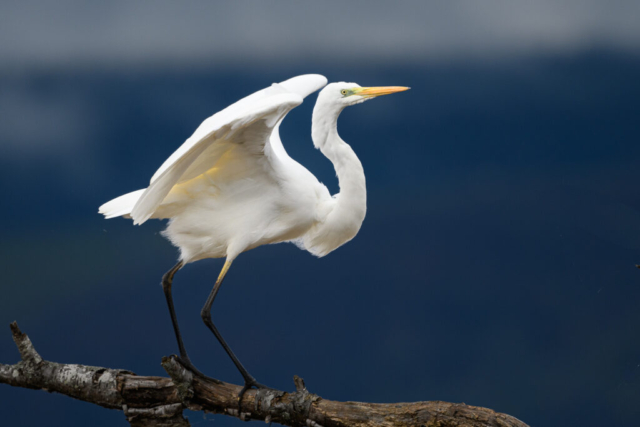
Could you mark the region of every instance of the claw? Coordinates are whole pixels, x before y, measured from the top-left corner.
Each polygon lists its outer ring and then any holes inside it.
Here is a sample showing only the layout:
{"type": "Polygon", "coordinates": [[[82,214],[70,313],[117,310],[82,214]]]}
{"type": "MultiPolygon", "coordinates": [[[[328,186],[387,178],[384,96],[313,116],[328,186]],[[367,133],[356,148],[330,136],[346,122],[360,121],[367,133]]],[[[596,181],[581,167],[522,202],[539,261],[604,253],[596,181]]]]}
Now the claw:
{"type": "Polygon", "coordinates": [[[207,378],[202,372],[195,367],[188,357],[179,356],[178,359],[179,361],[184,367],[195,375],[201,377],[207,378]]]}
{"type": "Polygon", "coordinates": [[[177,358],[180,363],[188,370],[196,376],[201,378],[218,384],[221,383],[220,380],[215,379],[208,376],[204,374],[199,370],[195,367],[188,357],[179,356],[177,358]]]}

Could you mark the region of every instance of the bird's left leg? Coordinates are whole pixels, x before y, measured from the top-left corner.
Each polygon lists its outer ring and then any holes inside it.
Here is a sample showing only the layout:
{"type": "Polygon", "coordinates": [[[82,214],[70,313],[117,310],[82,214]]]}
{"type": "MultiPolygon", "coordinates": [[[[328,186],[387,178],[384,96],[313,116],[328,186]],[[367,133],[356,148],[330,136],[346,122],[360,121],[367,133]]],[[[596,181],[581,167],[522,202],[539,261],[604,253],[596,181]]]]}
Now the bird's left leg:
{"type": "Polygon", "coordinates": [[[185,348],[179,327],[172,296],[172,289],[173,279],[175,275],[184,265],[184,264],[181,260],[165,274],[162,279],[162,286],[170,313],[171,319],[180,353],[180,361],[184,366],[195,374],[199,376],[213,381],[217,381],[205,375],[194,366],[189,357],[185,348]]]}
{"type": "Polygon", "coordinates": [[[180,270],[184,265],[182,261],[179,261],[176,265],[169,270],[162,278],[162,286],[170,313],[172,323],[176,337],[180,353],[182,359],[189,360],[188,356],[185,349],[179,327],[175,311],[172,295],[172,287],[173,279],[178,270],[180,270]]]}
{"type": "Polygon", "coordinates": [[[235,355],[218,330],[212,321],[211,312],[212,304],[229,269],[232,261],[227,260],[224,265],[213,288],[201,312],[201,316],[205,324],[213,333],[243,377],[245,383],[243,388],[238,397],[240,410],[240,407],[242,398],[245,392],[252,387],[255,387],[259,389],[270,388],[257,382],[255,378],[247,371],[235,355]]]}

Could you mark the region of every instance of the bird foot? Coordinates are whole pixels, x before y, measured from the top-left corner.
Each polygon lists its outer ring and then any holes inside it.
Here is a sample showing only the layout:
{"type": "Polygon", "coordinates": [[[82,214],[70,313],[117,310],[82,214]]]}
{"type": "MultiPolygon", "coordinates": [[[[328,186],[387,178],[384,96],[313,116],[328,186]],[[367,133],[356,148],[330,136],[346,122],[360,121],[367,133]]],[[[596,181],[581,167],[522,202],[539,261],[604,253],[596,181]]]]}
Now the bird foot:
{"type": "Polygon", "coordinates": [[[221,381],[210,377],[204,374],[194,366],[188,356],[180,356],[176,359],[188,370],[196,376],[209,381],[213,382],[217,384],[221,383],[221,381]]]}

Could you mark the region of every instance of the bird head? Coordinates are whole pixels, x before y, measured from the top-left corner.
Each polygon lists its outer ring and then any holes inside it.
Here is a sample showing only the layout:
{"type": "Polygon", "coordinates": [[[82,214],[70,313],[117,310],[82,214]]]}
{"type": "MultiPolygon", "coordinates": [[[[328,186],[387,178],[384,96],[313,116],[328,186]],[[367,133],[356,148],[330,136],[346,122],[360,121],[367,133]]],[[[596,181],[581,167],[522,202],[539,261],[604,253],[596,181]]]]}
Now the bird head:
{"type": "Polygon", "coordinates": [[[411,89],[408,87],[395,86],[379,87],[362,87],[355,83],[338,82],[329,84],[320,92],[319,96],[324,102],[344,107],[361,103],[379,96],[405,91],[411,89]]]}

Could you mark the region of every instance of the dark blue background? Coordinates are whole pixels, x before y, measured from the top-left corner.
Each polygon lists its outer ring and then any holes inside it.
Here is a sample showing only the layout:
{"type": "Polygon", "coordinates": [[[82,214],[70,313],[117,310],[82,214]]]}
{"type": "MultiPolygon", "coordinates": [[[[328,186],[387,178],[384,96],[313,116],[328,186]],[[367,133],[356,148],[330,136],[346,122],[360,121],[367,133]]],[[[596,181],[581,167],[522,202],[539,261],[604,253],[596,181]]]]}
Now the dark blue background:
{"type": "MultiPolygon", "coordinates": [[[[123,193],[144,187],[157,167],[208,116],[254,90],[301,73],[322,73],[332,81],[354,81],[362,85],[408,85],[413,90],[345,110],[338,123],[342,138],[353,146],[364,164],[369,194],[368,215],[357,238],[321,260],[288,244],[261,247],[238,257],[214,306],[214,318],[243,363],[264,384],[291,391],[293,374],[304,377],[310,390],[328,399],[378,402],[444,400],[485,406],[511,414],[534,426],[632,426],[640,415],[640,269],[640,154],[638,114],[640,59],[599,49],[571,55],[541,55],[509,61],[415,65],[344,65],[322,62],[282,67],[209,67],[196,70],[120,71],[88,67],[73,71],[44,69],[2,74],[0,93],[15,93],[44,109],[42,117],[20,117],[35,128],[60,106],[72,105],[82,116],[88,132],[70,132],[77,140],[49,140],[46,132],[32,136],[33,148],[16,147],[11,135],[0,135],[0,144],[5,144],[0,160],[2,296],[0,310],[0,361],[10,364],[19,360],[7,324],[16,319],[46,360],[123,368],[145,375],[163,375],[160,358],[177,351],[159,280],[175,262],[178,252],[158,234],[164,225],[154,220],[138,228],[125,219],[105,220],[95,212],[100,204],[123,193]]],[[[214,377],[238,383],[241,377],[200,320],[200,309],[223,262],[209,259],[188,266],[176,276],[174,295],[187,346],[196,365],[214,377]]],[[[0,386],[0,424],[10,426],[126,426],[124,415],[61,396],[0,386]]],[[[333,167],[313,146],[309,134],[314,95],[287,117],[280,132],[289,154],[316,174],[334,193],[338,189],[333,167]]],[[[190,414],[193,425],[239,425],[237,421],[221,416],[190,414]]]]}

